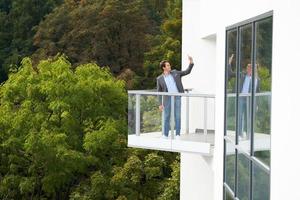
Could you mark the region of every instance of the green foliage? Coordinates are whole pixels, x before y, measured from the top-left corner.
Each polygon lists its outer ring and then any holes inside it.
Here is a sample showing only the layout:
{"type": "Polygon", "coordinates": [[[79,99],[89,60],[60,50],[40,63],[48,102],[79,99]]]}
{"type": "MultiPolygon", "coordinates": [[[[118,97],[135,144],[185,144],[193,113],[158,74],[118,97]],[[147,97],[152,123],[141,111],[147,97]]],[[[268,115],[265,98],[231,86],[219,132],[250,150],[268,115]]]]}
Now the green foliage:
{"type": "Polygon", "coordinates": [[[255,119],[254,130],[257,134],[258,133],[270,134],[270,126],[271,118],[270,120],[271,108],[271,96],[267,95],[269,96],[262,96],[256,97],[256,102],[255,119]]]}
{"type": "Polygon", "coordinates": [[[141,131],[145,133],[154,132],[159,132],[161,131],[162,117],[162,113],[159,111],[158,106],[159,104],[157,96],[143,96],[141,99],[141,124],[141,131]]]}
{"type": "Polygon", "coordinates": [[[148,39],[151,43],[151,50],[145,53],[144,68],[144,73],[140,76],[143,76],[140,81],[143,83],[142,87],[147,88],[155,88],[156,80],[155,78],[162,72],[159,66],[159,62],[162,60],[167,60],[172,64],[173,68],[181,70],[181,29],[182,25],[181,14],[182,16],[181,10],[182,4],[180,0],[174,0],[170,1],[167,1],[167,4],[165,12],[166,14],[166,18],[161,26],[161,34],[153,36],[151,34],[148,39]]]}
{"type": "Polygon", "coordinates": [[[248,199],[249,195],[250,181],[250,161],[242,154],[238,154],[237,159],[237,170],[238,176],[237,174],[238,188],[238,193],[239,199],[245,200],[248,199]]]}
{"type": "Polygon", "coordinates": [[[148,17],[152,21],[153,25],[154,32],[160,31],[156,29],[159,28],[159,24],[161,24],[164,18],[166,18],[165,14],[166,16],[165,10],[167,5],[167,1],[163,0],[144,0],[143,3],[146,9],[148,17]]]}
{"type": "Polygon", "coordinates": [[[119,195],[114,197],[115,200],[121,196],[125,196],[129,199],[157,199],[157,196],[162,192],[163,184],[163,179],[164,175],[163,171],[166,165],[166,163],[163,157],[154,152],[144,156],[134,155],[130,156],[125,164],[122,168],[115,168],[115,174],[112,179],[112,182],[115,187],[119,189],[117,194],[119,195]]]}
{"type": "MultiPolygon", "coordinates": [[[[100,68],[95,64],[80,65],[73,71],[70,62],[63,57],[58,57],[52,60],[45,60],[40,62],[37,67],[33,66],[30,59],[26,58],[22,60],[22,65],[17,72],[11,74],[8,80],[0,88],[1,99],[0,103],[0,151],[1,155],[0,176],[0,199],[140,199],[156,199],[164,193],[168,196],[170,191],[178,195],[178,180],[179,165],[177,161],[170,169],[170,164],[174,162],[174,155],[169,153],[152,152],[126,148],[126,121],[124,120],[126,104],[126,95],[123,82],[113,78],[111,74],[107,68],[100,68]],[[174,171],[172,179],[170,171],[174,171]],[[176,187],[176,190],[166,189],[176,187]]],[[[153,99],[148,102],[154,104],[153,99]]]]}
{"type": "Polygon", "coordinates": [[[263,66],[258,68],[258,76],[260,80],[260,91],[271,91],[271,76],[268,68],[263,66]]]}
{"type": "MultiPolygon", "coordinates": [[[[225,162],[225,173],[226,183],[232,188],[234,188],[235,180],[235,155],[233,154],[234,155],[230,154],[227,154],[225,158],[226,159],[225,162]]],[[[227,149],[230,148],[229,143],[227,143],[228,145],[227,144],[227,149]]]]}
{"type": "MultiPolygon", "coordinates": [[[[176,199],[179,194],[179,163],[173,153],[147,151],[126,148],[127,129],[125,117],[126,97],[124,87],[129,88],[151,86],[157,74],[157,64],[163,58],[169,59],[175,66],[180,66],[181,22],[181,2],[176,0],[172,1],[154,0],[136,1],[104,0],[24,0],[2,0],[0,4],[0,20],[2,28],[0,32],[0,82],[7,80],[0,89],[0,199],[146,199],[176,199]],[[32,55],[33,61],[27,58],[21,62],[22,57],[32,55]],[[52,60],[38,61],[52,56],[52,60]],[[112,76],[111,71],[118,75],[117,79],[112,76]],[[144,69],[146,69],[146,77],[142,78],[144,69]],[[97,64],[110,67],[99,68],[97,64]],[[59,52],[67,56],[58,57],[59,52]],[[145,51],[148,58],[144,61],[145,51]]],[[[160,114],[157,110],[157,99],[150,98],[143,102],[145,110],[142,120],[147,130],[151,128],[160,129],[153,124],[160,124],[160,114]]]]}
{"type": "Polygon", "coordinates": [[[30,59],[23,59],[21,68],[17,73],[11,74],[9,79],[1,88],[0,122],[1,132],[1,177],[3,177],[0,182],[1,198],[8,197],[14,199],[26,199],[33,194],[39,198],[45,197],[50,198],[66,197],[65,191],[77,179],[85,174],[88,166],[99,166],[99,168],[107,169],[107,165],[112,165],[118,162],[103,162],[110,158],[118,159],[115,155],[120,153],[125,146],[125,135],[117,131],[124,131],[122,117],[125,113],[126,97],[123,82],[115,80],[106,68],[101,69],[94,64],[81,65],[73,72],[70,64],[63,56],[53,60],[47,60],[40,62],[37,69],[33,68],[30,59]]]}
{"type": "Polygon", "coordinates": [[[143,54],[147,46],[146,34],[148,33],[149,22],[141,1],[129,1],[111,0],[103,1],[99,0],[95,1],[80,1],[70,0],[65,2],[46,17],[46,19],[39,25],[38,30],[34,38],[34,43],[38,49],[35,54],[34,57],[39,59],[55,55],[60,52],[65,54],[76,67],[79,64],[93,61],[99,64],[110,67],[111,71],[117,74],[129,68],[135,71],[141,68],[143,61],[143,54]]]}
{"type": "Polygon", "coordinates": [[[9,71],[17,68],[22,57],[31,55],[35,50],[33,46],[33,37],[36,32],[35,26],[37,26],[44,17],[47,14],[52,11],[55,6],[60,4],[63,0],[13,0],[9,1],[5,0],[0,2],[0,21],[1,25],[0,34],[0,82],[5,81],[8,77],[7,75],[9,71]]]}
{"type": "MultiPolygon", "coordinates": [[[[257,96],[255,99],[256,108],[255,111],[255,132],[267,134],[270,134],[270,126],[271,118],[270,120],[271,110],[271,97],[270,95],[267,95],[263,96],[257,96]]],[[[271,76],[268,68],[263,66],[258,68],[258,76],[260,80],[260,91],[263,92],[271,92],[271,76]]]]}
{"type": "Polygon", "coordinates": [[[159,196],[158,200],[170,200],[170,199],[174,200],[178,200],[180,199],[179,195],[180,191],[180,166],[179,159],[177,156],[177,159],[173,162],[171,166],[172,170],[172,176],[171,178],[167,180],[166,186],[164,189],[163,193],[159,196]]]}
{"type": "Polygon", "coordinates": [[[227,127],[225,128],[228,130],[235,131],[236,123],[236,116],[235,105],[235,101],[229,101],[227,105],[226,124],[227,127]]]}
{"type": "MultiPolygon", "coordinates": [[[[160,155],[156,152],[151,152],[137,149],[133,149],[125,162],[119,166],[114,166],[111,172],[111,177],[107,177],[102,171],[95,172],[88,181],[82,181],[70,195],[70,199],[138,199],[143,200],[158,199],[164,192],[164,188],[169,188],[170,180],[165,178],[166,176],[166,169],[168,169],[169,161],[163,158],[170,158],[174,155],[168,154],[160,155]]],[[[175,192],[179,192],[179,187],[178,188],[175,192]]],[[[179,185],[179,181],[177,179],[177,184],[179,185]]],[[[177,162],[177,167],[179,168],[177,162]]]]}
{"type": "Polygon", "coordinates": [[[260,65],[265,66],[269,69],[271,69],[272,63],[272,32],[273,34],[272,28],[273,26],[272,19],[273,21],[272,17],[269,17],[257,23],[256,27],[257,31],[256,39],[257,51],[257,61],[260,65]]]}

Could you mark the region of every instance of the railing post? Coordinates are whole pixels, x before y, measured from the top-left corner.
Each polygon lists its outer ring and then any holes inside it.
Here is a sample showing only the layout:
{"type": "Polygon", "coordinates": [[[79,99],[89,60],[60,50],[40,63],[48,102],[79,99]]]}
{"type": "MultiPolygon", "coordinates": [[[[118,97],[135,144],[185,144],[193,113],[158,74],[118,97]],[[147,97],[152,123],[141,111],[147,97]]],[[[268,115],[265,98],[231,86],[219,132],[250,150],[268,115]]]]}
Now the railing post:
{"type": "Polygon", "coordinates": [[[204,135],[207,135],[207,120],[208,122],[207,117],[207,97],[204,97],[204,135]]]}
{"type": "Polygon", "coordinates": [[[135,123],[136,131],[136,135],[139,136],[140,136],[140,96],[141,96],[140,94],[136,94],[136,123],[135,121],[136,125],[135,123]]]}
{"type": "MultiPolygon", "coordinates": [[[[164,120],[165,112],[165,108],[163,108],[162,113],[162,136],[164,136],[164,120]]],[[[164,105],[164,96],[161,96],[162,100],[161,103],[162,101],[162,105],[164,105]]],[[[159,97],[160,99],[160,96],[159,97]]]]}
{"type": "MultiPolygon", "coordinates": [[[[185,130],[186,134],[189,134],[189,98],[187,95],[186,100],[186,132],[185,130]]],[[[188,89],[187,92],[188,94],[188,89]]]]}
{"type": "Polygon", "coordinates": [[[171,114],[170,112],[171,116],[171,139],[174,139],[174,127],[175,123],[174,112],[175,99],[174,96],[171,96],[171,114]]]}

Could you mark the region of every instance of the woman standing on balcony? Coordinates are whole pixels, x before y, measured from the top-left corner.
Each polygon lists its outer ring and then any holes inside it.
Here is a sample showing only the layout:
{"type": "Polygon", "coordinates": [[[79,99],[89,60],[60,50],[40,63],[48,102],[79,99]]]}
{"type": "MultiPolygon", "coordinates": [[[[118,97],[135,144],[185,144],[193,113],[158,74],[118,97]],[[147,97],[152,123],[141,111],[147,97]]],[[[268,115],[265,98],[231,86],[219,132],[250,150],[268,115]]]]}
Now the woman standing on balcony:
{"type": "MultiPolygon", "coordinates": [[[[160,62],[160,66],[162,70],[162,74],[161,75],[157,77],[157,91],[159,92],[182,93],[184,93],[183,83],[182,85],[181,77],[186,75],[190,73],[194,65],[192,56],[188,56],[189,64],[188,68],[184,71],[171,70],[171,66],[168,61],[164,60],[160,62]]],[[[171,96],[166,96],[162,99],[161,95],[159,98],[159,104],[160,102],[159,108],[162,112],[164,109],[164,138],[168,138],[169,131],[170,127],[171,102],[171,96]]],[[[180,96],[176,96],[175,99],[175,107],[174,109],[175,119],[176,139],[179,139],[180,135],[181,121],[181,100],[180,96]]]]}

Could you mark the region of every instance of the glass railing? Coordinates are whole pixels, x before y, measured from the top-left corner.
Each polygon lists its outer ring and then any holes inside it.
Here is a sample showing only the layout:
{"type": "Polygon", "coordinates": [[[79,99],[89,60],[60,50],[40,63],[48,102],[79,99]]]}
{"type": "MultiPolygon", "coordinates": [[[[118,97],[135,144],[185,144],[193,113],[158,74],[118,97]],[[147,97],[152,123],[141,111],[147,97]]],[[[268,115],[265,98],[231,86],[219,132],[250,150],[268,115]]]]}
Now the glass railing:
{"type": "Polygon", "coordinates": [[[199,143],[214,144],[214,128],[215,96],[208,94],[199,94],[187,90],[186,93],[173,93],[150,91],[128,91],[128,139],[129,146],[134,146],[155,149],[159,149],[173,151],[193,151],[193,145],[197,145],[199,143]]]}

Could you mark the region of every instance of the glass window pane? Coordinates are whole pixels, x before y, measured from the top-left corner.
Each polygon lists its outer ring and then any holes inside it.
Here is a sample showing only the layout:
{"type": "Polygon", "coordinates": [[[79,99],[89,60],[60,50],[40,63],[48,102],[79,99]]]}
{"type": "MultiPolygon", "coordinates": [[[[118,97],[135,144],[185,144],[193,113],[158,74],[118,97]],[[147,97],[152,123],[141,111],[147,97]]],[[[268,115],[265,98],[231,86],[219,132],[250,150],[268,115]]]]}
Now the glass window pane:
{"type": "Polygon", "coordinates": [[[241,200],[247,200],[249,199],[250,189],[250,161],[247,157],[242,154],[238,154],[238,164],[237,162],[238,168],[238,174],[237,193],[237,197],[241,200]]]}
{"type": "Polygon", "coordinates": [[[253,200],[269,200],[270,198],[270,177],[268,173],[263,170],[257,165],[254,162],[253,165],[253,200]]]}
{"type": "Polygon", "coordinates": [[[227,191],[226,188],[224,188],[225,192],[225,200],[233,200],[235,199],[231,196],[230,192],[227,191]]]}
{"type": "Polygon", "coordinates": [[[239,82],[239,98],[238,129],[238,133],[239,143],[244,147],[246,151],[250,152],[250,143],[251,121],[251,117],[250,113],[251,109],[251,102],[252,80],[252,70],[251,65],[252,67],[251,61],[252,53],[251,55],[252,49],[252,24],[241,27],[240,32],[240,49],[239,82]]]}
{"type": "Polygon", "coordinates": [[[226,126],[227,128],[226,135],[232,138],[233,141],[235,141],[236,117],[236,64],[236,58],[237,34],[237,30],[231,30],[233,31],[228,31],[227,36],[227,54],[229,57],[227,63],[228,61],[227,70],[227,100],[226,109],[227,107],[226,114],[226,126]]]}
{"type": "Polygon", "coordinates": [[[256,91],[255,97],[254,118],[254,155],[263,162],[268,165],[270,164],[270,124],[271,102],[271,83],[272,61],[272,18],[268,18],[258,22],[256,22],[256,61],[255,74],[258,87],[256,91]]]}
{"type": "MultiPolygon", "coordinates": [[[[271,105],[271,87],[272,65],[272,17],[267,18],[258,20],[235,28],[227,31],[226,68],[226,114],[225,135],[232,140],[232,143],[228,141],[225,142],[225,159],[224,163],[225,171],[224,182],[234,191],[236,188],[235,195],[240,200],[250,200],[250,196],[255,200],[268,200],[270,197],[270,178],[269,173],[265,171],[256,163],[251,164],[252,161],[244,154],[236,151],[235,144],[235,139],[238,139],[238,147],[254,156],[270,167],[270,138],[271,132],[270,127],[271,105]],[[235,98],[238,93],[238,99],[235,98]],[[254,37],[255,41],[251,41],[254,37]],[[255,28],[255,33],[252,29],[255,28]],[[252,49],[254,44],[255,49],[252,49]],[[249,186],[252,182],[252,187],[249,186]]],[[[225,187],[224,199],[234,199],[225,187]]]]}
{"type": "Polygon", "coordinates": [[[233,145],[229,142],[226,142],[226,149],[225,166],[225,181],[230,188],[234,191],[235,179],[235,149],[233,145]]]}

